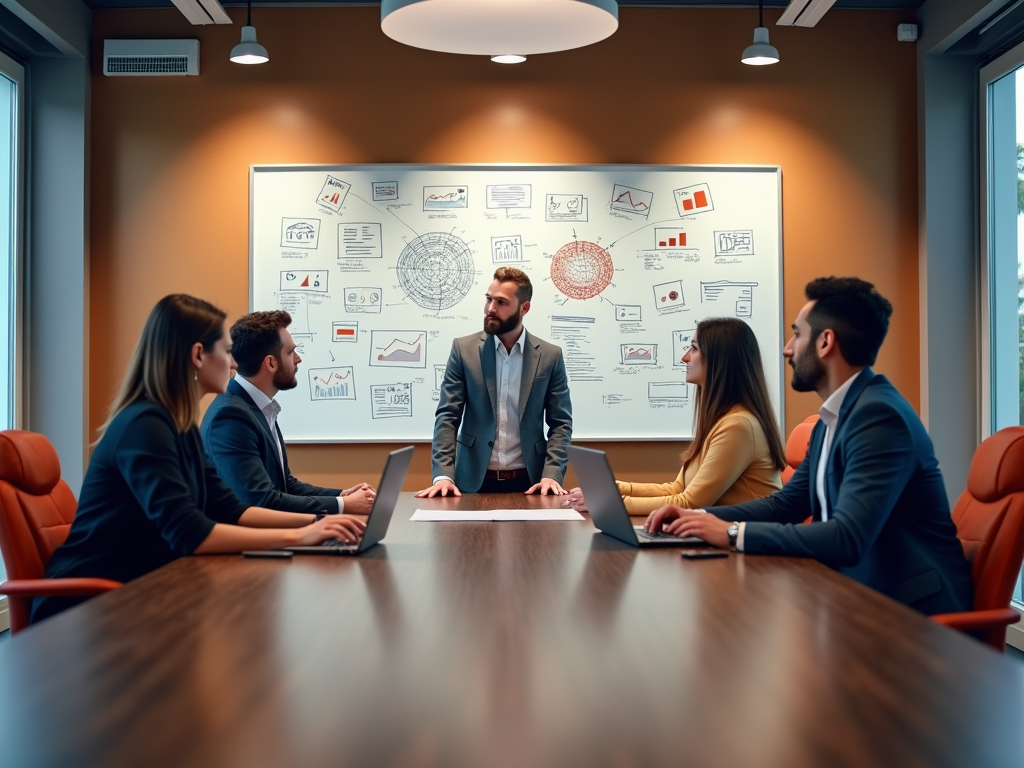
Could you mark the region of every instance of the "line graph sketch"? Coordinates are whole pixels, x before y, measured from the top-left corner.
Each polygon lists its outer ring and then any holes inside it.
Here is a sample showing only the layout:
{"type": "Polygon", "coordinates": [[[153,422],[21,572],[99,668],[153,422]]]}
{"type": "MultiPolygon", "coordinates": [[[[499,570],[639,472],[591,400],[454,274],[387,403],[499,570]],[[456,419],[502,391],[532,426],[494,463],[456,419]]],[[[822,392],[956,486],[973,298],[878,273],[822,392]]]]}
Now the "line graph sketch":
{"type": "Polygon", "coordinates": [[[753,289],[759,284],[755,282],[741,282],[721,280],[720,281],[700,282],[701,303],[713,303],[724,301],[734,300],[733,310],[736,317],[745,318],[751,317],[753,313],[753,289]]]}
{"type": "Polygon", "coordinates": [[[644,364],[657,364],[658,344],[620,344],[620,353],[621,363],[629,365],[644,364]]]}
{"type": "Polygon", "coordinates": [[[417,331],[372,330],[371,335],[369,366],[377,367],[426,368],[426,331],[417,331]]]}
{"type": "Polygon", "coordinates": [[[310,399],[314,401],[325,400],[356,400],[353,369],[350,365],[330,368],[315,368],[308,371],[310,391],[310,399]]]}
{"type": "Polygon", "coordinates": [[[609,285],[614,275],[614,265],[611,257],[605,249],[590,241],[573,240],[560,248],[553,257],[551,267],[551,275],[552,281],[561,293],[571,298],[584,300],[598,295],[609,285]]]}
{"type": "Polygon", "coordinates": [[[468,208],[468,187],[460,185],[461,186],[424,186],[423,191],[423,211],[463,209],[468,208]]]}
{"type": "Polygon", "coordinates": [[[442,232],[428,232],[407,243],[399,257],[396,269],[402,289],[411,300],[424,309],[435,311],[441,311],[456,306],[468,293],[477,274],[470,248],[463,240],[453,234],[442,232]]]}
{"type": "Polygon", "coordinates": [[[650,212],[654,193],[618,184],[614,184],[610,205],[612,210],[641,215],[646,218],[650,212]]]}

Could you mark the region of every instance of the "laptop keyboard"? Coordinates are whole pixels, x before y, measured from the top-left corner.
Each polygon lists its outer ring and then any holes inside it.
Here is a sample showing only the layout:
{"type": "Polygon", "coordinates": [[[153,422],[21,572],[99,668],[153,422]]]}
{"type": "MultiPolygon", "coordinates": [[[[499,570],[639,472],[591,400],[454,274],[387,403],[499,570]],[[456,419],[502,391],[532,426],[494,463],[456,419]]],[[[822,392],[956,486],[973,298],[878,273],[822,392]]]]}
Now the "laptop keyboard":
{"type": "Polygon", "coordinates": [[[339,539],[329,539],[321,543],[322,547],[330,548],[349,549],[353,549],[358,547],[358,544],[356,544],[345,542],[339,539]]]}
{"type": "Polygon", "coordinates": [[[658,539],[677,538],[677,537],[659,532],[653,534],[649,532],[641,526],[634,526],[634,529],[638,537],[649,539],[658,539]]]}

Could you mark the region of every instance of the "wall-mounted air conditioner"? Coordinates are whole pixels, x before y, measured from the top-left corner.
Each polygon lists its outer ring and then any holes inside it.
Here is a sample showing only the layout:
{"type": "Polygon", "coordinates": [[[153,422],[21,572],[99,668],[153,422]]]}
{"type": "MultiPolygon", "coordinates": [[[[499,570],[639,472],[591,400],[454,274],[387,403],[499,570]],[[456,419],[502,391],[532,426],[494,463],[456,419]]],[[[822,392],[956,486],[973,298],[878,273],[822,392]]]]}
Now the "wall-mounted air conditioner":
{"type": "Polygon", "coordinates": [[[108,76],[195,76],[199,74],[199,41],[195,39],[181,39],[177,40],[104,40],[103,73],[108,76]]]}

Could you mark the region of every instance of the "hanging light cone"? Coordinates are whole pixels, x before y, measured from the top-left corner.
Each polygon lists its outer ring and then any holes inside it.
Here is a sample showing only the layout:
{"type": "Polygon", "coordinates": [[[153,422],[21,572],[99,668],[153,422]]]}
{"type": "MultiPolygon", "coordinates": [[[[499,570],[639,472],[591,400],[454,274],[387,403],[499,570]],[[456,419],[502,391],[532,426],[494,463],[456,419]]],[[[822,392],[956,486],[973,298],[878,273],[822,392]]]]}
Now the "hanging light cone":
{"type": "Polygon", "coordinates": [[[256,29],[251,23],[251,0],[247,1],[247,21],[241,32],[241,42],[233,48],[230,55],[230,60],[235,63],[244,64],[258,64],[267,62],[269,58],[267,50],[257,42],[256,29]]]}
{"type": "Polygon", "coordinates": [[[778,63],[780,59],[778,50],[769,43],[769,32],[766,27],[760,26],[755,29],[753,43],[744,50],[741,61],[745,64],[752,65],[766,65],[778,63]]]}

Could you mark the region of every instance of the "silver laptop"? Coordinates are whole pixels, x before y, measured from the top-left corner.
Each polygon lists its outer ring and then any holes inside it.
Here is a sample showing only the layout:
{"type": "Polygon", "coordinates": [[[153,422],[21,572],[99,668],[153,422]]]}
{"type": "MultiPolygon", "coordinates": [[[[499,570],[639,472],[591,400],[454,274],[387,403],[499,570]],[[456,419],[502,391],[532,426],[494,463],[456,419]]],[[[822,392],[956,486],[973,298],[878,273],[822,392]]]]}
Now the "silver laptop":
{"type": "Polygon", "coordinates": [[[404,483],[414,450],[413,445],[390,453],[379,484],[374,502],[366,522],[366,529],[358,543],[346,543],[334,538],[317,545],[294,546],[285,549],[297,553],[348,556],[357,556],[379,543],[384,537],[388,528],[399,496],[404,483]]]}
{"type": "Polygon", "coordinates": [[[706,546],[706,542],[698,537],[682,538],[662,533],[650,534],[640,526],[633,526],[615,482],[613,474],[604,452],[570,445],[568,449],[570,459],[581,486],[591,518],[600,531],[633,546],[644,547],[683,547],[706,546]]]}

